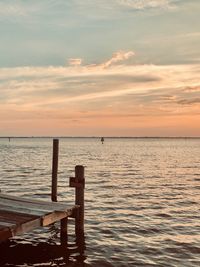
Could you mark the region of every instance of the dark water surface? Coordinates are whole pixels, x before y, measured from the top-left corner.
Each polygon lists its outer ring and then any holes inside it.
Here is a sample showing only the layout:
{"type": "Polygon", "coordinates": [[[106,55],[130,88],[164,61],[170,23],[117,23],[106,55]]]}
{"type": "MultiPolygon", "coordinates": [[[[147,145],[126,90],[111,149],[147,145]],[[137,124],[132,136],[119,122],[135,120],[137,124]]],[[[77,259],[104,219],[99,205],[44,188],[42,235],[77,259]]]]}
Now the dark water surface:
{"type": "MultiPolygon", "coordinates": [[[[0,250],[0,258],[6,258],[5,266],[99,266],[103,267],[112,266],[157,266],[164,267],[185,266],[189,267],[200,266],[200,139],[105,139],[103,146],[98,138],[67,138],[60,139],[60,143],[58,200],[73,203],[74,189],[68,187],[69,177],[74,175],[74,167],[79,164],[85,166],[86,187],[85,194],[85,258],[79,258],[77,253],[70,255],[68,264],[63,258],[60,251],[55,248],[59,243],[59,225],[57,224],[31,232],[13,239],[0,250]]],[[[52,139],[36,138],[26,139],[11,139],[11,143],[6,139],[0,139],[0,188],[4,192],[16,195],[46,200],[50,198],[52,147],[52,139]]],[[[69,229],[71,247],[73,248],[75,239],[74,234],[73,221],[71,221],[69,229]]]]}

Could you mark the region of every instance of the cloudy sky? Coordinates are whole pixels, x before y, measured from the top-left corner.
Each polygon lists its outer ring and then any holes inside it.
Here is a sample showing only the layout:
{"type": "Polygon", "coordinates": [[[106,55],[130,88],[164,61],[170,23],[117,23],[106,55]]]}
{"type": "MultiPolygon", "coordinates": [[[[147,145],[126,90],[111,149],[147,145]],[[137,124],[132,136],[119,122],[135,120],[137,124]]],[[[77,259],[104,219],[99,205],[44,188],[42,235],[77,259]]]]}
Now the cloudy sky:
{"type": "Polygon", "coordinates": [[[200,136],[200,0],[194,0],[56,0],[0,0],[0,136],[151,136],[200,136]]]}

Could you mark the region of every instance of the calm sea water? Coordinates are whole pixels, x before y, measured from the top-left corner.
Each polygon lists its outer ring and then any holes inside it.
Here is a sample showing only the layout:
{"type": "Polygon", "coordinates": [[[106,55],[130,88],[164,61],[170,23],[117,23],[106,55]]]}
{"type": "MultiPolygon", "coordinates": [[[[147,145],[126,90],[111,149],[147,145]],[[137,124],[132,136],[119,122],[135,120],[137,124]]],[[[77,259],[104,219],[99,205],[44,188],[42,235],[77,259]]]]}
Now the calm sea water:
{"type": "MultiPolygon", "coordinates": [[[[200,266],[200,139],[105,139],[103,146],[99,139],[91,138],[61,138],[60,143],[58,200],[73,203],[74,189],[68,186],[69,177],[74,175],[74,167],[79,164],[85,166],[86,187],[85,218],[85,258],[84,263],[74,255],[70,255],[70,260],[68,264],[61,258],[54,258],[49,260],[43,259],[38,253],[34,256],[34,248],[42,244],[59,244],[59,225],[55,225],[16,237],[11,243],[10,248],[15,246],[23,249],[23,245],[32,248],[35,263],[31,263],[33,259],[28,262],[23,262],[23,256],[21,261],[11,266],[117,266],[157,266],[166,267],[185,266],[189,267],[200,266]]],[[[0,139],[0,187],[2,191],[12,194],[40,199],[49,200],[50,196],[52,148],[52,139],[29,138],[27,139],[11,139],[11,143],[6,139],[0,139]]],[[[73,220],[70,224],[70,241],[72,246],[74,241],[73,220]]],[[[7,267],[11,263],[8,257],[7,267]]]]}

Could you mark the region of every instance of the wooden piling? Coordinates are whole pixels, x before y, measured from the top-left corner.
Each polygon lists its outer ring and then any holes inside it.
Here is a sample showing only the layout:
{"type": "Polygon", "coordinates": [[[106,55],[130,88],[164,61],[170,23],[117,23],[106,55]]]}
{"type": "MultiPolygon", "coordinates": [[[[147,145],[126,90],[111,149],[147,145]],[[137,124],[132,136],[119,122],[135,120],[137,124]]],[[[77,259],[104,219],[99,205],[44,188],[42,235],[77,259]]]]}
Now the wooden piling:
{"type": "Polygon", "coordinates": [[[52,201],[57,202],[57,180],[58,166],[58,162],[59,146],[59,140],[57,139],[53,139],[53,150],[52,167],[52,182],[51,195],[51,199],[52,201]]]}
{"type": "Polygon", "coordinates": [[[75,187],[75,204],[80,206],[76,213],[75,218],[75,230],[76,236],[77,238],[84,235],[84,193],[85,183],[84,172],[84,168],[82,165],[79,165],[75,166],[75,179],[74,177],[70,177],[70,187],[75,187]]]}
{"type": "Polygon", "coordinates": [[[78,166],[75,166],[75,179],[79,186],[76,186],[75,191],[75,203],[76,205],[80,205],[80,209],[79,207],[78,212],[75,222],[75,227],[76,235],[82,235],[84,232],[84,190],[85,184],[84,171],[84,167],[80,165],[76,165],[78,166]]]}
{"type": "Polygon", "coordinates": [[[68,219],[67,217],[62,219],[61,218],[60,225],[61,223],[60,228],[60,241],[62,246],[67,246],[68,238],[68,231],[67,233],[68,227],[68,219]]]}

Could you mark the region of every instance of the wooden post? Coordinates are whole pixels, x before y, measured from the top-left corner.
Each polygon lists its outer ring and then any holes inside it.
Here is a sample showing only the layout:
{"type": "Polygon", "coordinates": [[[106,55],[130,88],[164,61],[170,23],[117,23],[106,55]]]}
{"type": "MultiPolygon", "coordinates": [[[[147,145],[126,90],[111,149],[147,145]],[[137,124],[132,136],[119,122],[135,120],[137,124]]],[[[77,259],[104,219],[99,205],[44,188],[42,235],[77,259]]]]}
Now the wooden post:
{"type": "Polygon", "coordinates": [[[68,238],[67,227],[68,219],[67,217],[62,219],[61,218],[60,224],[61,222],[60,233],[60,237],[61,245],[65,247],[66,245],[67,247],[68,238]]]}
{"type": "Polygon", "coordinates": [[[84,172],[84,168],[82,165],[78,165],[76,166],[75,167],[75,179],[74,177],[70,177],[70,187],[75,187],[75,204],[80,206],[76,213],[75,218],[75,229],[76,237],[81,236],[79,235],[84,235],[84,191],[85,183],[84,172]]]}
{"type": "Polygon", "coordinates": [[[52,168],[52,181],[51,196],[51,200],[55,202],[57,202],[57,179],[58,165],[58,161],[59,145],[59,140],[57,139],[53,139],[53,151],[52,168]]]}
{"type": "Polygon", "coordinates": [[[76,205],[80,205],[80,209],[79,207],[78,212],[75,222],[75,226],[76,236],[84,234],[84,190],[85,184],[84,171],[84,167],[80,165],[76,165],[78,166],[75,166],[75,181],[81,186],[76,186],[75,189],[75,203],[76,205]]]}
{"type": "Polygon", "coordinates": [[[69,183],[70,187],[75,187],[75,204],[80,206],[77,211],[75,215],[75,231],[77,244],[81,245],[83,248],[84,242],[84,192],[85,184],[84,171],[84,167],[81,165],[77,165],[75,168],[75,177],[70,177],[69,183]]]}

